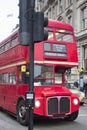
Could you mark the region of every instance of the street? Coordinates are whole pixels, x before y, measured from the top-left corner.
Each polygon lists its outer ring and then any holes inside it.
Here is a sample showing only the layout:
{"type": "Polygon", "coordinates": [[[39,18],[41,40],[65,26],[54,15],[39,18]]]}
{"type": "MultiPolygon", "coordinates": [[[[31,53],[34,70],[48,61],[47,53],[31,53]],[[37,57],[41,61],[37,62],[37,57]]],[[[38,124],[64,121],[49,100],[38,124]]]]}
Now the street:
{"type": "MultiPolygon", "coordinates": [[[[79,129],[84,130],[86,130],[87,128],[87,104],[84,104],[84,105],[80,107],[80,110],[78,118],[73,122],[71,122],[63,120],[50,120],[38,119],[36,120],[35,118],[34,123],[34,128],[32,129],[37,130],[50,130],[48,129],[53,130],[81,130],[79,129]]],[[[16,120],[16,118],[4,111],[0,111],[0,130],[28,130],[28,127],[27,126],[23,126],[19,124],[16,120]]]]}

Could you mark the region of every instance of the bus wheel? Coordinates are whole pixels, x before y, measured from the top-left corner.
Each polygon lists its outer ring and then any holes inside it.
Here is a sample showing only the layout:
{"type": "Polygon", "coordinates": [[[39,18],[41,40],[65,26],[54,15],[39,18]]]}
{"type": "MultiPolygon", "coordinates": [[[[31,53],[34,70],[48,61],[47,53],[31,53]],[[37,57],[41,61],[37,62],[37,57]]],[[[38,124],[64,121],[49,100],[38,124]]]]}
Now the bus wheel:
{"type": "Polygon", "coordinates": [[[69,121],[73,121],[78,117],[79,111],[77,110],[78,111],[74,112],[70,115],[65,118],[65,120],[69,121]]]}
{"type": "Polygon", "coordinates": [[[23,100],[21,100],[18,105],[17,110],[17,116],[18,120],[20,123],[20,124],[25,126],[26,124],[27,126],[28,118],[28,114],[26,108],[25,101],[23,100]]]}

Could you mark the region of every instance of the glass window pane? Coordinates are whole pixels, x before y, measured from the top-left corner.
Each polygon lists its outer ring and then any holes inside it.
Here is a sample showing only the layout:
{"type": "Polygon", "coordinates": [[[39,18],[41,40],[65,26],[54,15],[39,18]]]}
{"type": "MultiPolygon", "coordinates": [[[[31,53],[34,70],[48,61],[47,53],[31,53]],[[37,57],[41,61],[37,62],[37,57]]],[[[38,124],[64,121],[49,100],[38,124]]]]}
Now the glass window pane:
{"type": "Polygon", "coordinates": [[[73,42],[73,36],[68,34],[58,33],[56,33],[56,39],[59,41],[69,42],[73,42]]]}
{"type": "Polygon", "coordinates": [[[10,42],[7,42],[5,45],[5,51],[9,49],[10,47],[10,42]]]}
{"type": "Polygon", "coordinates": [[[61,84],[62,82],[62,74],[58,73],[56,73],[55,76],[55,84],[61,84]]]}
{"type": "Polygon", "coordinates": [[[8,73],[4,73],[3,76],[3,83],[8,83],[9,79],[9,77],[8,73]]]}
{"type": "Polygon", "coordinates": [[[34,76],[35,80],[34,78],[34,84],[35,86],[48,85],[52,85],[53,81],[53,67],[49,66],[41,65],[35,65],[34,70],[34,76]]]}
{"type": "Polygon", "coordinates": [[[50,51],[51,49],[51,45],[48,43],[44,43],[44,50],[46,51],[50,51]]]}
{"type": "Polygon", "coordinates": [[[54,39],[53,36],[53,32],[48,32],[48,40],[53,40],[54,39]]]}
{"type": "Polygon", "coordinates": [[[87,26],[87,7],[84,7],[82,10],[82,29],[85,29],[87,26]]]}
{"type": "Polygon", "coordinates": [[[4,52],[4,46],[1,46],[0,49],[0,54],[4,52]]]}
{"type": "Polygon", "coordinates": [[[68,52],[66,50],[66,45],[60,44],[53,44],[53,51],[58,52],[66,52],[64,53],[68,52]]]}
{"type": "Polygon", "coordinates": [[[3,75],[1,73],[0,75],[0,83],[4,82],[3,81],[3,77],[2,79],[3,75]]]}
{"type": "Polygon", "coordinates": [[[17,46],[18,38],[19,37],[15,37],[11,39],[13,40],[12,41],[11,45],[13,48],[16,44],[17,46]]]}
{"type": "Polygon", "coordinates": [[[10,73],[9,78],[9,82],[13,84],[16,84],[16,74],[14,73],[10,73]]]}

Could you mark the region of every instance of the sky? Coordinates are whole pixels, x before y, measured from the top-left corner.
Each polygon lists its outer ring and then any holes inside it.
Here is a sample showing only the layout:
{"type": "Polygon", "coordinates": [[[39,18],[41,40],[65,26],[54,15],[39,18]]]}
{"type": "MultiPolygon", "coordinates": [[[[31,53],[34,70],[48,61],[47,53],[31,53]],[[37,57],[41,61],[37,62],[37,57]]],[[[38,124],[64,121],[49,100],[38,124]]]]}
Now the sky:
{"type": "Polygon", "coordinates": [[[19,22],[19,17],[18,19],[19,13],[19,8],[18,3],[19,5],[19,0],[0,0],[0,42],[10,35],[13,29],[14,27],[15,29],[16,24],[20,23],[19,22]]]}

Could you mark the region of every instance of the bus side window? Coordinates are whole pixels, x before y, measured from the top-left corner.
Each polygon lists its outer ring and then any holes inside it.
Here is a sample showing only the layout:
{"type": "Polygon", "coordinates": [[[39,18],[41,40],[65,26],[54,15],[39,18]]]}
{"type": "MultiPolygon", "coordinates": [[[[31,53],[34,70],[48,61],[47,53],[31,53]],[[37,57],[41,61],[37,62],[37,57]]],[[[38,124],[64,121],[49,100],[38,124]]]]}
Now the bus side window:
{"type": "Polygon", "coordinates": [[[7,73],[3,73],[3,83],[9,83],[9,74],[7,73]]]}
{"type": "Polygon", "coordinates": [[[12,84],[16,84],[16,74],[14,73],[10,73],[9,78],[9,82],[12,84]]]}
{"type": "Polygon", "coordinates": [[[0,74],[0,83],[4,82],[3,81],[3,80],[2,76],[4,75],[0,74]]]}

